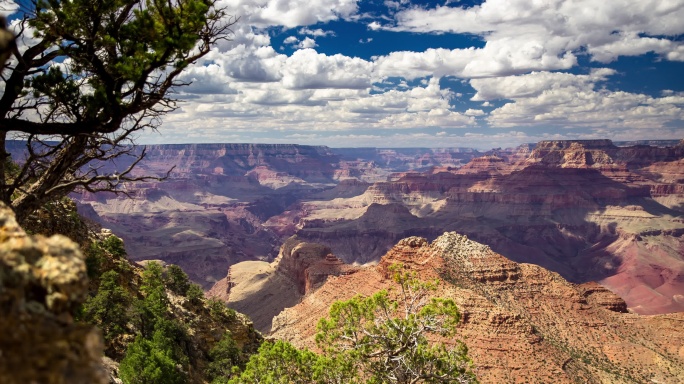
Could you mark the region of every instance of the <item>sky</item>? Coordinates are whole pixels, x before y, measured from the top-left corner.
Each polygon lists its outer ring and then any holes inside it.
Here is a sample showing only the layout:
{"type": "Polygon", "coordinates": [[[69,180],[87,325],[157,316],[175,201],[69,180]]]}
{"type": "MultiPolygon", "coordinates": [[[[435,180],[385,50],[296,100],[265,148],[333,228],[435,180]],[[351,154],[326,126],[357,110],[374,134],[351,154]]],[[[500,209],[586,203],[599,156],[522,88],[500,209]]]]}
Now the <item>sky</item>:
{"type": "Polygon", "coordinates": [[[141,135],[139,143],[202,143],[233,142],[314,144],[335,147],[509,147],[541,140],[606,138],[617,140],[684,139],[684,0],[470,0],[466,1],[358,0],[217,0],[231,16],[240,18],[232,29],[231,41],[220,42],[203,60],[187,70],[182,77],[193,84],[179,90],[180,110],[166,116],[160,130],[141,135]]]}

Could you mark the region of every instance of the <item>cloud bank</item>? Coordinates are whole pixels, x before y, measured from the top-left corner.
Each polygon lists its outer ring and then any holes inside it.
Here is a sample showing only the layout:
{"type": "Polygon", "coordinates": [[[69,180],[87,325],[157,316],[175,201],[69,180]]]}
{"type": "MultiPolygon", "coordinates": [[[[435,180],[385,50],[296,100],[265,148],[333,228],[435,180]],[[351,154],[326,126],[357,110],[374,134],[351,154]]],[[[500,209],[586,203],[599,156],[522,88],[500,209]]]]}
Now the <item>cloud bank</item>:
{"type": "Polygon", "coordinates": [[[621,60],[648,58],[650,67],[684,69],[684,0],[613,0],[609,1],[581,0],[487,0],[478,5],[456,2],[425,5],[386,1],[383,8],[369,8],[367,3],[351,0],[292,1],[274,0],[221,1],[231,15],[240,16],[232,41],[220,43],[204,61],[187,70],[182,79],[193,82],[178,96],[186,101],[180,110],[166,118],[161,134],[141,137],[142,142],[204,142],[225,141],[294,142],[340,146],[473,146],[487,147],[552,138],[607,137],[615,139],[684,138],[684,81],[676,77],[656,93],[629,87],[621,60]]]}

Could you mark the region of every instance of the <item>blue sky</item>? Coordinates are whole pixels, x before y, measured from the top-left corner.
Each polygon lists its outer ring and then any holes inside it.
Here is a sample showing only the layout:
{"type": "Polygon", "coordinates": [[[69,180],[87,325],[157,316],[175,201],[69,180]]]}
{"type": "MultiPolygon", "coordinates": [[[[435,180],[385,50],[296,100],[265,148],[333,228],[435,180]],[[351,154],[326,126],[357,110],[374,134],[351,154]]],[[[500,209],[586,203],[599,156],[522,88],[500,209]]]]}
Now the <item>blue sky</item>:
{"type": "Polygon", "coordinates": [[[505,147],[547,139],[609,138],[615,140],[684,139],[684,0],[488,0],[482,1],[336,0],[218,0],[233,15],[240,17],[231,42],[222,42],[204,61],[189,69],[183,78],[194,83],[178,95],[185,100],[178,111],[167,117],[158,132],[140,136],[140,143],[241,142],[318,144],[336,147],[505,147]]]}

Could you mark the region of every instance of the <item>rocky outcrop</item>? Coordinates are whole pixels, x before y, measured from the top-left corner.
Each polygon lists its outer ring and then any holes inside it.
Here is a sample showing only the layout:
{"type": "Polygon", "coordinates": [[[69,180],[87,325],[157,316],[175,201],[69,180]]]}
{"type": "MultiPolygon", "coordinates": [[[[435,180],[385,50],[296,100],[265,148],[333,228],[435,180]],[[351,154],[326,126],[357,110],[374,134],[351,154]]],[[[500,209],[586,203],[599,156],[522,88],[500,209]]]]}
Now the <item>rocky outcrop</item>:
{"type": "Polygon", "coordinates": [[[496,148],[485,153],[464,149],[380,149],[370,148],[332,149],[321,147],[230,144],[149,146],[150,163],[142,162],[140,173],[160,172],[175,164],[177,168],[167,181],[126,186],[137,199],[130,201],[111,196],[84,196],[96,211],[98,219],[124,238],[131,254],[140,259],[160,259],[180,265],[207,289],[233,264],[247,260],[273,260],[285,238],[297,233],[302,240],[328,245],[336,256],[348,263],[373,263],[400,239],[414,234],[432,240],[445,231],[457,230],[489,245],[492,249],[516,261],[534,263],[550,269],[575,282],[598,281],[623,296],[630,307],[643,313],[684,310],[684,304],[674,298],[684,293],[681,264],[682,237],[671,231],[684,228],[681,216],[684,211],[683,173],[684,145],[616,145],[609,140],[582,140],[578,141],[548,141],[507,149],[496,148]],[[657,236],[648,235],[659,229],[668,229],[657,236]]]}
{"type": "Polygon", "coordinates": [[[314,339],[318,319],[327,315],[331,304],[358,294],[369,296],[381,289],[396,289],[395,283],[389,278],[388,267],[398,263],[424,280],[439,278],[441,282],[434,296],[454,299],[460,309],[462,318],[456,337],[464,341],[474,362],[478,379],[484,383],[519,382],[589,383],[678,382],[684,380],[684,356],[680,353],[684,345],[684,313],[645,317],[625,312],[625,302],[597,284],[576,285],[566,281],[559,275],[534,265],[514,263],[485,246],[456,233],[445,233],[431,243],[415,237],[402,240],[385,255],[377,266],[363,269],[354,274],[329,278],[325,284],[294,307],[284,311],[274,319],[272,337],[288,340],[301,347],[317,348],[314,339]]]}
{"type": "Polygon", "coordinates": [[[490,155],[477,158],[475,158],[463,166],[457,169],[455,173],[460,174],[486,173],[490,175],[504,174],[509,173],[515,169],[510,161],[506,161],[504,158],[494,155],[490,155]]]}
{"type": "Polygon", "coordinates": [[[227,278],[218,282],[207,294],[225,301],[229,307],[246,314],[253,320],[256,328],[265,334],[270,331],[272,318],[284,309],[295,305],[305,296],[313,292],[331,276],[349,275],[355,272],[358,268],[345,264],[331,253],[330,249],[322,245],[303,241],[294,236],[288,239],[282,246],[278,257],[271,263],[259,261],[249,261],[235,264],[230,268],[227,278]]]}
{"type": "Polygon", "coordinates": [[[388,181],[374,183],[361,196],[334,199],[337,207],[349,207],[361,214],[342,216],[330,201],[309,201],[287,212],[292,233],[297,233],[301,238],[327,245],[345,262],[374,262],[403,236],[418,235],[433,239],[444,231],[455,230],[473,237],[514,261],[534,263],[559,273],[573,282],[598,281],[623,297],[632,309],[644,314],[684,311],[684,303],[675,298],[684,293],[684,262],[680,256],[684,238],[676,231],[684,228],[681,216],[684,205],[682,163],[684,154],[679,147],[617,147],[607,140],[549,141],[511,151],[495,150],[458,169],[434,168],[426,172],[405,172],[392,174],[388,181]],[[661,227],[669,230],[651,235],[661,227]]]}
{"type": "Polygon", "coordinates": [[[587,301],[590,304],[599,306],[615,312],[627,313],[628,311],[626,302],[618,296],[604,287],[594,282],[590,282],[579,285],[578,287],[582,295],[587,301]]]}
{"type": "Polygon", "coordinates": [[[47,238],[40,236],[28,236],[17,224],[11,211],[3,205],[0,209],[0,321],[0,382],[9,384],[40,383],[68,384],[75,383],[107,383],[107,377],[101,363],[103,344],[100,331],[93,326],[75,323],[71,315],[76,307],[85,300],[88,287],[84,258],[76,244],[64,236],[57,235],[47,238]]]}
{"type": "Polygon", "coordinates": [[[661,147],[645,145],[638,145],[622,147],[615,146],[610,140],[564,140],[560,141],[540,141],[525,162],[531,163],[541,163],[554,166],[578,168],[576,167],[608,167],[621,164],[631,170],[640,169],[656,162],[680,160],[684,155],[684,150],[679,146],[661,147]]]}
{"type": "Polygon", "coordinates": [[[609,166],[614,164],[614,159],[608,154],[613,152],[617,149],[610,140],[578,140],[576,141],[542,141],[538,143],[526,161],[530,163],[538,162],[548,165],[572,168],[580,168],[600,166],[609,166]]]}
{"type": "Polygon", "coordinates": [[[299,293],[303,295],[307,293],[306,287],[316,285],[312,282],[307,280],[310,268],[317,264],[327,262],[326,257],[331,254],[331,249],[319,244],[303,242],[295,236],[289,239],[283,244],[279,255],[274,262],[276,272],[283,274],[292,280],[295,284],[299,293]]]}

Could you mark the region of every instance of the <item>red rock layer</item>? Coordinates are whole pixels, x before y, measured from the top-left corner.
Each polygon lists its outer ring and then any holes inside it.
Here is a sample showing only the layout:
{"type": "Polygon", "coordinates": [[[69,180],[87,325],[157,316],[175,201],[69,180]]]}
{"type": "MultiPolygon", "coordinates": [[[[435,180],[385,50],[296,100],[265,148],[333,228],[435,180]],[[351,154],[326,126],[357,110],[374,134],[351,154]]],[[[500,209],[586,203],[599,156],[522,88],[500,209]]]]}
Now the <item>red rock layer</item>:
{"type": "MultiPolygon", "coordinates": [[[[371,203],[365,215],[353,220],[306,219],[303,215],[292,227],[302,238],[330,246],[338,256],[347,262],[373,262],[402,237],[415,234],[433,239],[446,230],[455,230],[470,235],[516,261],[534,263],[555,271],[575,282],[598,280],[624,297],[632,308],[644,314],[684,311],[684,275],[684,237],[677,232],[684,228],[681,216],[684,211],[684,146],[666,147],[635,146],[618,148],[608,140],[540,142],[535,148],[521,147],[517,152],[493,151],[491,155],[474,159],[460,169],[434,168],[426,172],[406,172],[393,174],[389,181],[374,183],[363,195],[371,203]]],[[[288,213],[297,217],[296,209],[288,213]]]]}
{"type": "Polygon", "coordinates": [[[458,335],[467,345],[476,367],[476,374],[482,383],[575,383],[684,382],[684,313],[645,317],[625,312],[626,304],[618,297],[594,283],[579,285],[571,284],[557,274],[534,265],[515,263],[495,253],[488,247],[454,233],[446,233],[431,244],[420,238],[412,238],[402,241],[386,254],[376,267],[369,267],[351,275],[332,277],[320,288],[308,296],[298,305],[284,311],[274,319],[272,337],[288,340],[299,346],[315,347],[313,340],[318,319],[327,315],[328,308],[334,301],[348,299],[356,294],[371,295],[379,290],[396,288],[387,271],[389,265],[400,263],[423,279],[438,277],[443,281],[435,295],[454,299],[461,309],[462,317],[458,335]]]}

